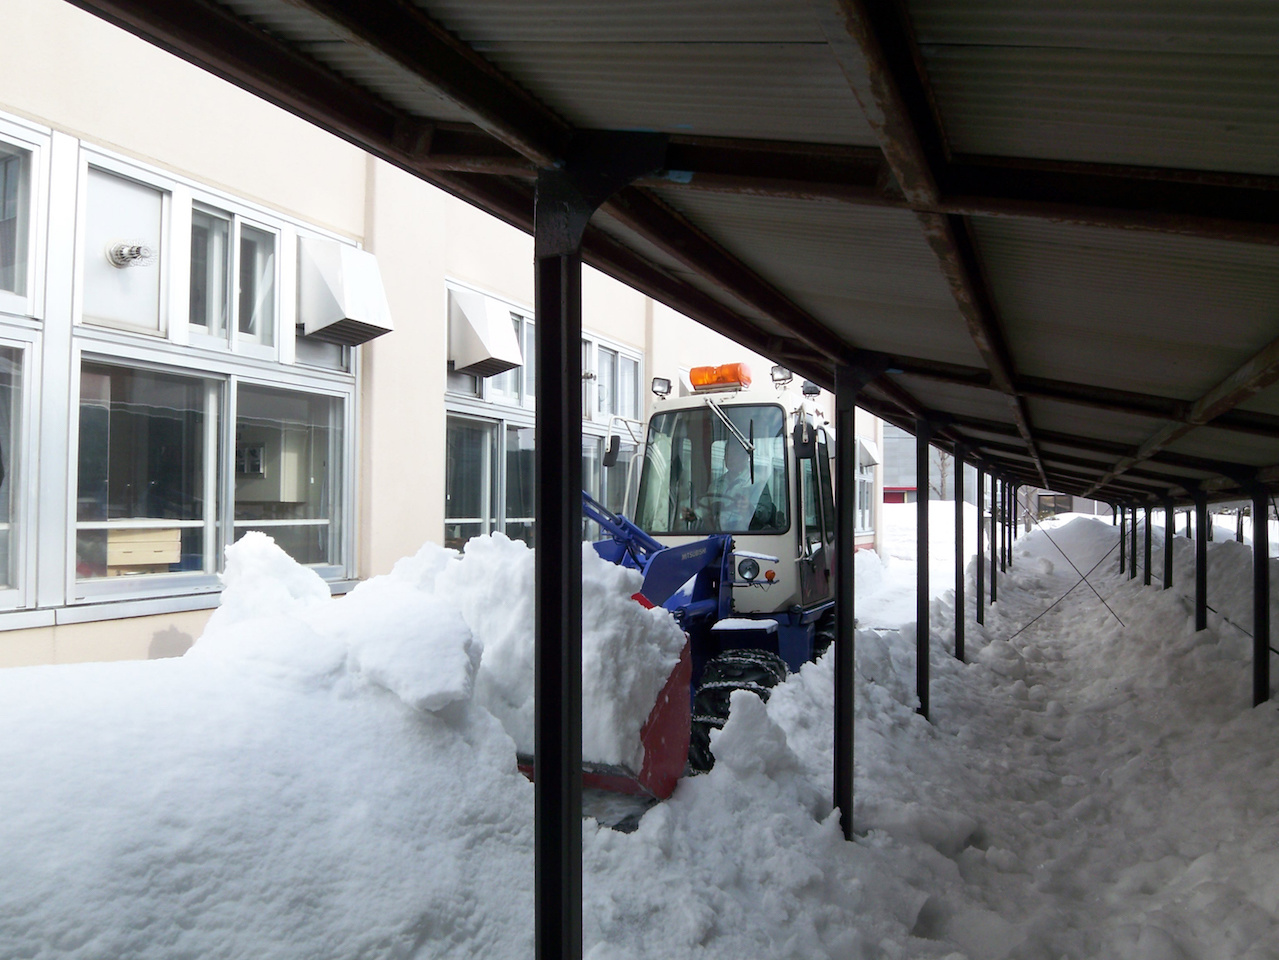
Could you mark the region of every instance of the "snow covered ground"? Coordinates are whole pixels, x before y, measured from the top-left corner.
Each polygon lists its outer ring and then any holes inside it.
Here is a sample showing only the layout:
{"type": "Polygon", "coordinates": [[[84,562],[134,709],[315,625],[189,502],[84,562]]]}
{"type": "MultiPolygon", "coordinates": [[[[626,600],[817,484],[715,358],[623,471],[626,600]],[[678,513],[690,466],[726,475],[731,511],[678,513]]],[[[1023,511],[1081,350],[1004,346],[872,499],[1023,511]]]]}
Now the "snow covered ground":
{"type": "MultiPolygon", "coordinates": [[[[584,824],[585,944],[588,958],[1007,958],[1154,960],[1279,958],[1279,717],[1273,704],[1249,708],[1250,551],[1230,541],[1211,545],[1210,629],[1196,635],[1188,603],[1191,542],[1179,539],[1173,590],[1159,590],[1161,530],[1156,526],[1155,587],[1120,578],[1110,523],[1073,518],[1024,537],[984,629],[968,621],[969,664],[949,656],[954,619],[949,577],[933,570],[932,723],[915,714],[913,630],[865,629],[858,633],[856,842],[843,843],[829,801],[832,690],[830,658],[805,668],[764,703],[736,693],[732,718],[714,741],[717,766],[647,813],[632,835],[584,824]]],[[[532,954],[532,788],[514,769],[514,741],[485,705],[485,660],[500,642],[475,610],[515,631],[527,592],[518,582],[467,611],[453,559],[433,548],[335,603],[315,577],[260,542],[235,555],[222,608],[190,653],[175,660],[0,670],[0,958],[525,958],[532,954]]],[[[903,571],[858,565],[865,600],[902,591],[903,571]]],[[[623,604],[627,583],[598,577],[595,604],[623,604]]],[[[893,537],[909,543],[911,511],[898,512],[893,537]]],[[[946,555],[947,524],[934,521],[934,556],[946,555]]]]}

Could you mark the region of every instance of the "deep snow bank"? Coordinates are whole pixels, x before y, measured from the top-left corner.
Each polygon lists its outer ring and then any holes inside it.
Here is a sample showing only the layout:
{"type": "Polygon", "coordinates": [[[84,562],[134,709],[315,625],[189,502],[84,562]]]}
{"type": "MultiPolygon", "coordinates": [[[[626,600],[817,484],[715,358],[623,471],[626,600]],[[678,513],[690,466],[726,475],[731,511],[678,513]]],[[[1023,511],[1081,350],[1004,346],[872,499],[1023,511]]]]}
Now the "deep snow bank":
{"type": "MultiPolygon", "coordinates": [[[[913,631],[858,631],[856,843],[844,843],[830,808],[832,664],[826,657],[777,688],[766,706],[742,693],[712,745],[719,762],[710,774],[685,781],[628,836],[584,824],[585,950],[589,958],[789,958],[1025,960],[1163,958],[1268,960],[1279,937],[1279,774],[1274,708],[1247,708],[1248,643],[1222,620],[1195,634],[1184,597],[1119,578],[1113,554],[1089,578],[1125,625],[1082,585],[1028,629],[1078,578],[1117,543],[1110,526],[1081,522],[1025,537],[983,629],[972,623],[972,580],[968,582],[969,664],[949,655],[953,598],[934,600],[932,722],[915,713],[913,631]]],[[[458,555],[431,547],[335,602],[316,578],[261,541],[246,539],[231,564],[224,604],[195,648],[180,660],[0,670],[0,958],[525,957],[532,955],[532,787],[514,771],[514,743],[480,701],[489,652],[521,631],[521,589],[493,586],[520,576],[528,557],[500,543],[458,555]]],[[[1222,588],[1212,599],[1233,620],[1243,593],[1222,588]]],[[[1220,543],[1210,553],[1222,577],[1241,561],[1220,543]]],[[[622,577],[607,602],[635,610],[622,577]]],[[[518,716],[517,694],[496,697],[518,716]]]]}

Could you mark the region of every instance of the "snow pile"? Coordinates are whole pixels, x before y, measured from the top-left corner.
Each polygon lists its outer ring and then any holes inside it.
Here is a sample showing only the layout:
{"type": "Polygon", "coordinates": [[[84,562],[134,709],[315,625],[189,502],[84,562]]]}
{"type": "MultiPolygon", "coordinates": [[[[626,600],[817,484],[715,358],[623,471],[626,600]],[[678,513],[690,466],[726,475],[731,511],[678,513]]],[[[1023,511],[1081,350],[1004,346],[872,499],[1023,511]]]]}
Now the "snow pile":
{"type": "Polygon", "coordinates": [[[428,942],[431,957],[526,956],[531,952],[531,787],[516,770],[509,739],[492,717],[466,699],[476,650],[466,626],[430,597],[407,595],[396,582],[372,581],[336,603],[314,573],[297,566],[267,540],[250,534],[229,551],[226,600],[195,647],[182,659],[19,669],[0,672],[0,927],[0,956],[40,958],[312,957],[411,956],[428,942]]]}
{"type": "MultiPolygon", "coordinates": [[[[582,642],[583,758],[596,762],[625,765],[638,771],[643,759],[639,733],[683,649],[685,638],[667,611],[645,608],[630,598],[643,585],[640,573],[603,561],[588,544],[583,546],[583,638],[582,642]]],[[[458,562],[446,564],[435,582],[439,593],[454,602],[486,651],[477,680],[476,700],[500,719],[521,753],[532,754],[534,745],[533,657],[534,553],[524,543],[497,534],[472,539],[458,562]]]]}
{"type": "MultiPolygon", "coordinates": [[[[1149,587],[1119,576],[1114,527],[1077,519],[1024,536],[982,628],[975,625],[972,564],[967,588],[968,664],[951,656],[953,598],[933,602],[931,719],[916,713],[914,629],[857,631],[855,843],[844,843],[830,800],[833,662],[825,657],[775,689],[768,703],[736,692],[730,719],[711,741],[718,761],[711,773],[686,780],[629,835],[584,823],[584,943],[589,960],[786,958],[1008,960],[1269,960],[1279,942],[1279,715],[1272,704],[1250,709],[1245,556],[1231,542],[1211,545],[1210,601],[1221,613],[1196,634],[1188,604],[1190,542],[1177,542],[1174,588],[1149,587]]],[[[532,787],[514,771],[514,743],[482,701],[518,720],[526,706],[521,680],[488,660],[495,649],[527,656],[528,551],[493,537],[459,555],[431,546],[340,600],[260,539],[236,547],[224,605],[194,648],[180,660],[0,670],[0,956],[37,958],[306,957],[524,958],[532,954],[532,787]]],[[[590,568],[587,576],[618,614],[632,609],[627,575],[590,568]]],[[[599,631],[593,649],[619,653],[632,626],[599,631]]]]}

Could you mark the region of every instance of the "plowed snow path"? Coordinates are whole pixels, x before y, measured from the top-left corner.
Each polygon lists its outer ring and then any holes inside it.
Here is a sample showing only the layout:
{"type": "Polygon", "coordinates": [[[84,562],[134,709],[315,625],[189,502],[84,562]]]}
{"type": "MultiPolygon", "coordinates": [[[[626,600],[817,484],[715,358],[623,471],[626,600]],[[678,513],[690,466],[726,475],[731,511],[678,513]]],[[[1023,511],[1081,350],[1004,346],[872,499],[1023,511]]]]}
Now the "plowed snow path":
{"type": "MultiPolygon", "coordinates": [[[[1124,622],[1123,626],[1087,585],[1080,585],[1039,620],[1006,641],[1080,581],[1061,551],[1085,572],[1117,544],[1117,532],[1099,523],[1083,523],[1053,533],[1060,549],[1038,532],[1017,544],[1015,565],[999,582],[1000,601],[986,612],[985,645],[979,634],[975,660],[991,670],[997,681],[985,689],[947,674],[934,689],[934,721],[943,732],[952,732],[991,766],[972,780],[1002,769],[997,792],[981,801],[979,835],[956,859],[965,884],[978,889],[994,917],[966,924],[942,903],[924,907],[916,933],[960,939],[975,957],[1279,957],[1275,918],[1279,887],[1279,756],[1273,748],[1258,758],[1257,737],[1274,742],[1274,705],[1249,711],[1248,638],[1229,625],[1195,634],[1188,604],[1178,590],[1159,591],[1160,560],[1155,561],[1155,587],[1120,577],[1115,552],[1088,578],[1124,622]]],[[[1178,557],[1185,577],[1189,557],[1178,557]]]]}

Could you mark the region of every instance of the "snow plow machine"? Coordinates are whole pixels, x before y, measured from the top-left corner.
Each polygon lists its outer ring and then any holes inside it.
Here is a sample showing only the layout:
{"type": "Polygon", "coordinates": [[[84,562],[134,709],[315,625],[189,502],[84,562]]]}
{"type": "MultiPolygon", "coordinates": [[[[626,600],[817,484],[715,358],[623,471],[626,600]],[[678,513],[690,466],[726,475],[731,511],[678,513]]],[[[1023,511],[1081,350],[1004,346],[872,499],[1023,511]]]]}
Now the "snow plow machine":
{"type": "MultiPolygon", "coordinates": [[[[653,382],[659,402],[634,460],[640,467],[632,518],[609,510],[584,492],[584,516],[599,525],[602,536],[593,546],[602,559],[638,570],[644,577],[636,601],[668,610],[688,638],[683,653],[641,730],[644,762],[640,771],[585,765],[584,785],[664,800],[683,774],[711,768],[710,732],[725,723],[733,690],[751,690],[767,701],[772,688],[824,651],[834,637],[833,560],[835,527],[832,473],[834,434],[816,406],[817,389],[806,383],[802,392],[790,389],[788,372],[775,367],[772,388],[750,390],[750,373],[742,363],[692,369],[690,397],[670,398],[669,382],[653,382]]],[[[610,436],[604,466],[615,464],[619,438],[610,436]]]]}

